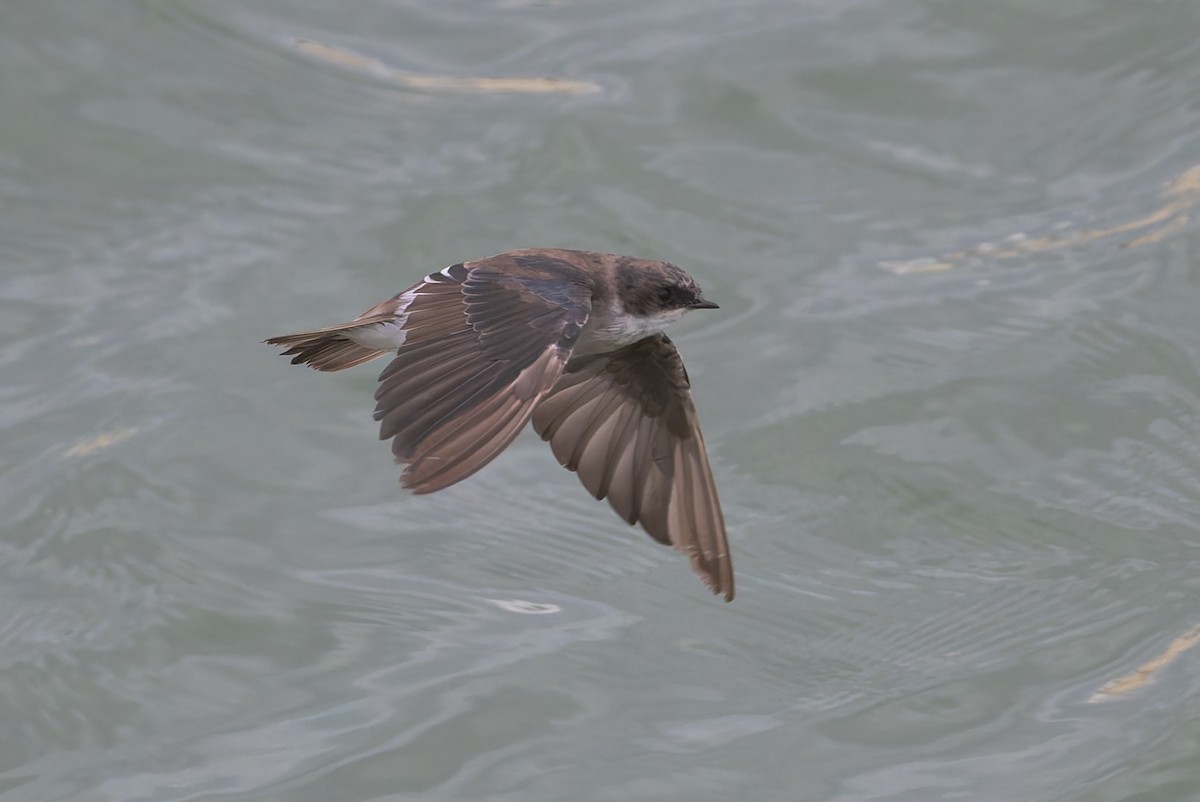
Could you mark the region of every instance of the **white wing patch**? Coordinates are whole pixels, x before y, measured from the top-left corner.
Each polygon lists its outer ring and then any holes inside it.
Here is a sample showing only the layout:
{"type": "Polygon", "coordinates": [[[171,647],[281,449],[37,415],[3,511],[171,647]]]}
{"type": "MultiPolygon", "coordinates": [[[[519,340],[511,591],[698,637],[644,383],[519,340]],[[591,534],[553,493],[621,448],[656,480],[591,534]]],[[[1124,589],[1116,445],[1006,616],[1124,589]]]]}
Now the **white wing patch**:
{"type": "MultiPolygon", "coordinates": [[[[404,344],[406,337],[405,325],[407,321],[407,310],[414,300],[422,294],[421,290],[431,285],[434,275],[430,275],[423,282],[403,293],[396,300],[396,307],[393,320],[367,325],[359,328],[346,330],[345,336],[357,344],[375,350],[396,350],[404,344]]],[[[435,275],[453,278],[450,272],[453,266],[448,266],[435,275]]]]}
{"type": "Polygon", "coordinates": [[[345,336],[355,343],[369,349],[384,351],[398,349],[404,342],[407,334],[402,327],[405,321],[404,316],[400,316],[394,321],[378,323],[346,331],[345,336]]]}

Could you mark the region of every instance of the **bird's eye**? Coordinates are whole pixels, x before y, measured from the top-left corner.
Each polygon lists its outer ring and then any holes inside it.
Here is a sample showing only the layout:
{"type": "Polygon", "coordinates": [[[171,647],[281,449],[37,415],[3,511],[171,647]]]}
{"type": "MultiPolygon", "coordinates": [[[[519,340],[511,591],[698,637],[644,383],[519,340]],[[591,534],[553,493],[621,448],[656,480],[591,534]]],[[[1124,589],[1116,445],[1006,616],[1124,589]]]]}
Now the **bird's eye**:
{"type": "Polygon", "coordinates": [[[673,290],[669,287],[664,287],[658,291],[657,296],[659,303],[665,306],[673,300],[673,290]]]}

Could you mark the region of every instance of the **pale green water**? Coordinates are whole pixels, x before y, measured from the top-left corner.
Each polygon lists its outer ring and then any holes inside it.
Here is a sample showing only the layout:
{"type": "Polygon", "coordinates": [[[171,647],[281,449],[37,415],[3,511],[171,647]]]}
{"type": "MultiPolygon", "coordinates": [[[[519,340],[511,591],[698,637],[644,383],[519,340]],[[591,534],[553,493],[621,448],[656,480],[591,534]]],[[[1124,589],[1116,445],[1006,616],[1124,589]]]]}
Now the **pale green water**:
{"type": "Polygon", "coordinates": [[[14,0],[0,11],[0,800],[57,800],[889,800],[1200,800],[1200,653],[1185,638],[1200,622],[1200,211],[1200,7],[1187,3],[851,1],[799,2],[149,2],[14,0]],[[268,335],[337,322],[452,262],[536,244],[614,250],[679,262],[723,306],[678,328],[730,526],[740,597],[729,606],[708,595],[681,560],[594,503],[532,434],[476,478],[434,497],[405,497],[370,416],[376,367],[325,376],[290,366],[260,341],[268,335]],[[424,76],[548,77],[598,85],[590,94],[405,89],[397,70],[424,76]],[[1095,698],[1100,687],[1159,657],[1148,682],[1095,698]]]}

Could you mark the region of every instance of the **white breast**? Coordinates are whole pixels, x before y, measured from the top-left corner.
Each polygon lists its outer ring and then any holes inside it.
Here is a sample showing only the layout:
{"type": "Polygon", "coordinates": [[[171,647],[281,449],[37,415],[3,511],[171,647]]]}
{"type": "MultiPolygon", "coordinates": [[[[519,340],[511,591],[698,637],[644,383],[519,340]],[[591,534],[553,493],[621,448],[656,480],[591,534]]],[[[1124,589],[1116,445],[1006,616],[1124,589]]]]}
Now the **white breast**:
{"type": "Polygon", "coordinates": [[[674,309],[648,316],[634,316],[626,313],[618,301],[614,301],[606,315],[592,315],[584,329],[575,350],[576,354],[605,352],[631,344],[644,338],[663,331],[666,327],[680,319],[686,313],[687,309],[674,309]]]}

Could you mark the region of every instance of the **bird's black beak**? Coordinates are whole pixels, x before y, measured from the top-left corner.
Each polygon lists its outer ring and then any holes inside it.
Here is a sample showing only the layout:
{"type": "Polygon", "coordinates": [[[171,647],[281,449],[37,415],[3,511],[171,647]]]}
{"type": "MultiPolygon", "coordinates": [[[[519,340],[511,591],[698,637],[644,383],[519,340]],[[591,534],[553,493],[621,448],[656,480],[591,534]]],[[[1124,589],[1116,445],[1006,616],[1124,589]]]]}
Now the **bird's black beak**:
{"type": "Polygon", "coordinates": [[[693,302],[689,306],[690,309],[716,309],[720,307],[715,303],[706,299],[701,296],[697,296],[693,302]]]}

